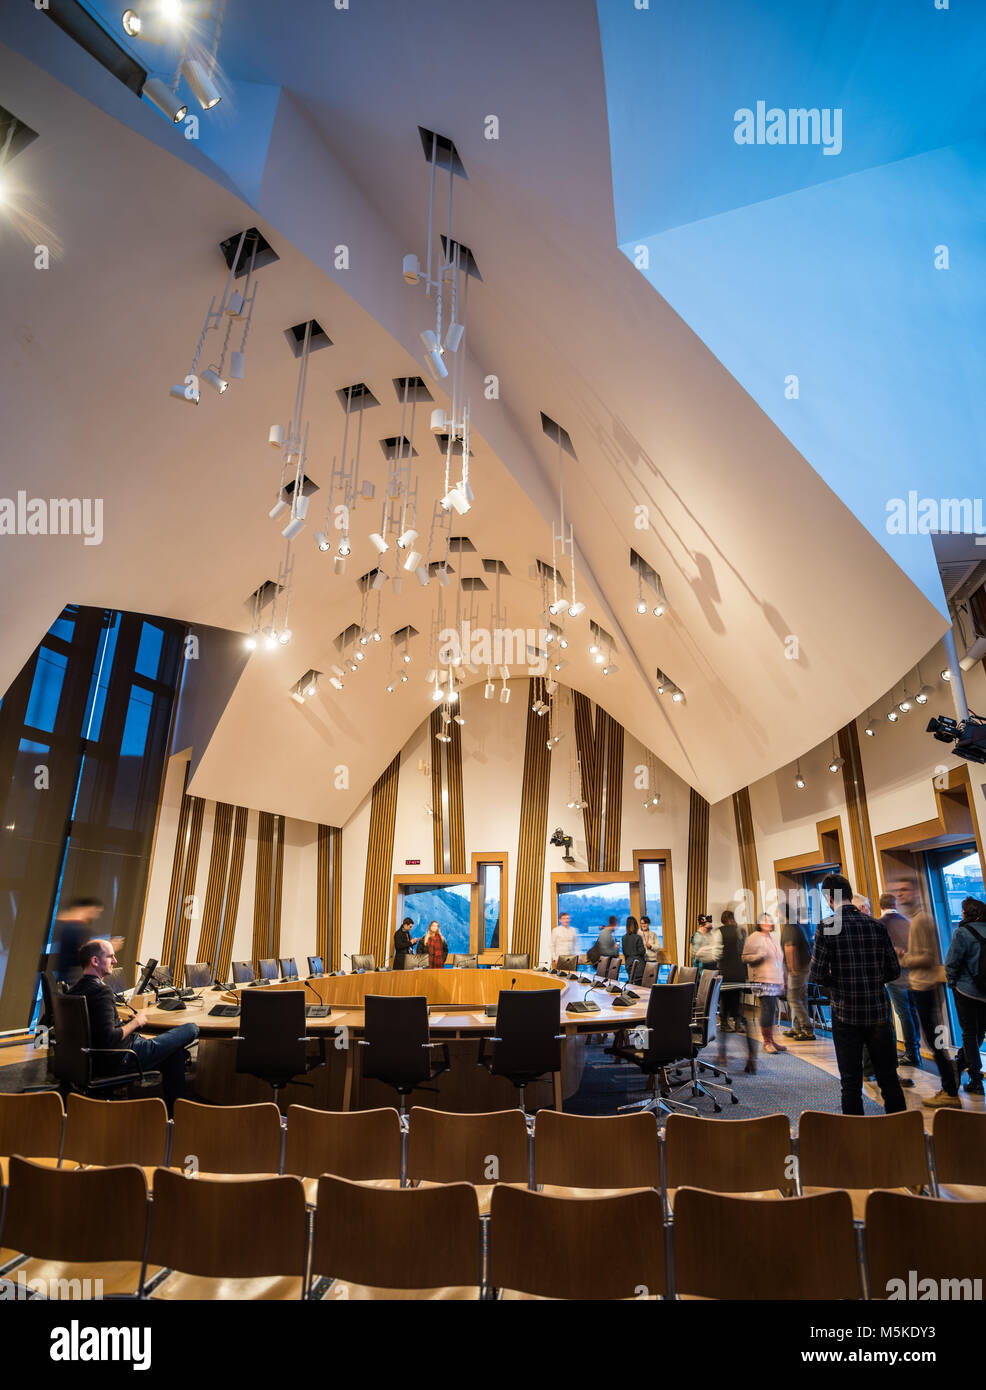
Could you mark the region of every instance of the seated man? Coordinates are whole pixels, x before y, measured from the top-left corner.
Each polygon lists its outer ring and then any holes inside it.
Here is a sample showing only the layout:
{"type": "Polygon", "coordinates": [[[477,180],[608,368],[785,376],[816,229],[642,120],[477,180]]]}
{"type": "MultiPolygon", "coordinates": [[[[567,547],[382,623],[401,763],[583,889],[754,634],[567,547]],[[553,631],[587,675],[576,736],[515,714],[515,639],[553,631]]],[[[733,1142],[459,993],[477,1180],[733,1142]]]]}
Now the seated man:
{"type": "Polygon", "coordinates": [[[198,1024],[190,1023],[174,1028],[155,1038],[142,1038],[137,1031],[148,1019],[142,1010],[125,1024],[121,1024],[112,991],[104,980],[118,963],[110,940],[96,939],[83,944],[78,954],[84,973],[69,993],[83,995],[87,1000],[92,1046],[96,1048],[120,1048],[132,1037],[129,1047],[136,1054],[145,1070],[159,1070],[162,1075],[164,1097],[170,1117],[174,1100],[184,1093],[184,1049],[195,1041],[199,1034],[198,1024]]]}

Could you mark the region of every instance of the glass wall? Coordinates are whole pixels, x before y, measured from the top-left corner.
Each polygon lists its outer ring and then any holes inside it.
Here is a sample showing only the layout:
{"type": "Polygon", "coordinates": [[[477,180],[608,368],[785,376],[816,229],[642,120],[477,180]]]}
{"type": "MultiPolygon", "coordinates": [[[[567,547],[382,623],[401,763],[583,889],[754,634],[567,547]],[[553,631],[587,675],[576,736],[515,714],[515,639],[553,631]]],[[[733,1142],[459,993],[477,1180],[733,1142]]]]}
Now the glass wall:
{"type": "Polygon", "coordinates": [[[0,1031],[26,1027],[35,1013],[43,957],[57,944],[56,916],[76,896],[100,897],[106,905],[99,930],[125,938],[118,955],[129,976],[135,963],[157,806],[185,631],[183,623],[70,605],[62,613],[5,694],[0,711],[0,1031]]]}
{"type": "Polygon", "coordinates": [[[596,940],[602,927],[606,926],[610,916],[616,916],[618,924],[615,933],[618,945],[622,937],[626,918],[630,913],[630,884],[626,882],[599,882],[587,884],[575,883],[557,885],[557,914],[570,913],[572,925],[578,934],[578,952],[583,955],[596,940]]]}
{"type": "Polygon", "coordinates": [[[472,885],[467,883],[450,885],[405,885],[400,892],[397,913],[397,921],[409,916],[415,921],[410,930],[412,937],[424,937],[430,921],[437,920],[451,954],[470,954],[470,913],[472,885]]]}

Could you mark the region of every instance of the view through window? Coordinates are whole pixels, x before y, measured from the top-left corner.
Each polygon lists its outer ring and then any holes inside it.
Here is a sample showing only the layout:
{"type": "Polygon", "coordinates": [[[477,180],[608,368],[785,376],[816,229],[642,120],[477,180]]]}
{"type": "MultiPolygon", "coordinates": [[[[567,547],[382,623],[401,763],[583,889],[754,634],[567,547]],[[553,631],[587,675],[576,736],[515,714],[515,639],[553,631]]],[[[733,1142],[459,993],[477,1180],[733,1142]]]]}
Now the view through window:
{"type": "Polygon", "coordinates": [[[557,885],[557,911],[559,916],[565,912],[571,914],[571,924],[578,934],[578,952],[583,955],[596,940],[602,927],[606,926],[611,915],[617,916],[618,924],[615,933],[618,946],[624,933],[626,917],[630,914],[630,884],[625,882],[578,883],[562,884],[557,885]]]}
{"type": "Polygon", "coordinates": [[[408,915],[415,921],[410,934],[415,938],[424,936],[431,921],[436,919],[447,943],[450,954],[470,954],[470,916],[471,884],[447,885],[405,885],[401,891],[397,914],[398,922],[408,915]]]}

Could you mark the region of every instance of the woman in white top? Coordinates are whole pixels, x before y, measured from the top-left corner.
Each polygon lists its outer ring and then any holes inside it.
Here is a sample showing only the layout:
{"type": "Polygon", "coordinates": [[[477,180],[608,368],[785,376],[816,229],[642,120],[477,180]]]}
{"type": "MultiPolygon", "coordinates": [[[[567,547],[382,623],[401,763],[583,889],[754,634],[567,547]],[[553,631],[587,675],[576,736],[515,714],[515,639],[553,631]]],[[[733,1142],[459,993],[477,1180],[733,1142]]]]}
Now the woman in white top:
{"type": "Polygon", "coordinates": [[[786,1051],[786,1047],[774,1041],[773,1030],[776,1017],[777,998],[785,992],[785,968],[783,951],[774,929],[774,923],[769,914],[763,913],[759,921],[756,931],[749,933],[743,946],[742,959],[747,965],[750,979],[754,986],[754,992],[759,998],[759,1017],[764,1051],[769,1054],[786,1051]]]}

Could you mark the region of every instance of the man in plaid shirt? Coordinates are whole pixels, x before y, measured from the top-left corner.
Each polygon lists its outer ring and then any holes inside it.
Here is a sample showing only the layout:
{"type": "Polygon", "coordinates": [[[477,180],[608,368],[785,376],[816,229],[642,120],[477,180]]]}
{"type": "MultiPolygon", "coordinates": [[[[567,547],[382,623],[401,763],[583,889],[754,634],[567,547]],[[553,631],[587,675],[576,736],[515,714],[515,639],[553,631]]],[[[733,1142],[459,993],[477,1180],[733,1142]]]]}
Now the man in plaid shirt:
{"type": "Polygon", "coordinates": [[[822,891],[835,912],[834,921],[821,926],[816,933],[808,981],[817,984],[831,999],[832,1032],[842,1089],[842,1112],[862,1116],[863,1048],[867,1046],[887,1114],[905,1110],[906,1104],[897,1073],[896,1043],[890,1021],[889,999],[884,985],[900,975],[900,965],[886,926],[852,905],[853,888],[843,876],[831,874],[822,881],[822,891]]]}

